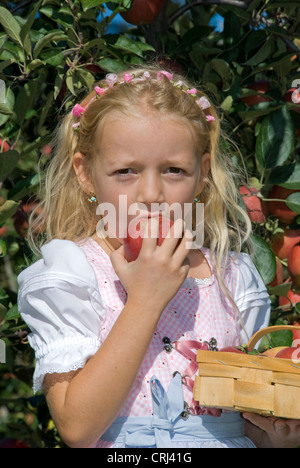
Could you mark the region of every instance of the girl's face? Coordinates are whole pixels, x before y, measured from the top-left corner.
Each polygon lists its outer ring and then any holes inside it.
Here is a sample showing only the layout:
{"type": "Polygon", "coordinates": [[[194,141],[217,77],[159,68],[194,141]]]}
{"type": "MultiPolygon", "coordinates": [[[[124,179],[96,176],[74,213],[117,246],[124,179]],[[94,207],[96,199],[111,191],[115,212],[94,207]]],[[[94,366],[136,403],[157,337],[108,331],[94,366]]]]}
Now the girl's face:
{"type": "Polygon", "coordinates": [[[127,220],[138,215],[147,216],[158,216],[157,206],[163,204],[171,205],[176,202],[183,208],[185,203],[193,203],[196,194],[200,194],[204,186],[203,179],[209,171],[209,154],[202,155],[201,162],[197,153],[195,137],[190,127],[183,120],[160,117],[156,112],[138,117],[127,117],[120,114],[114,114],[106,120],[97,144],[95,162],[93,166],[93,181],[88,181],[84,176],[84,156],[80,153],[76,153],[74,157],[74,169],[83,188],[87,193],[94,192],[98,203],[109,203],[115,206],[117,233],[119,233],[120,210],[124,216],[125,200],[127,213],[130,206],[140,208],[140,211],[133,209],[127,220]],[[123,195],[121,205],[119,196],[123,195]]]}

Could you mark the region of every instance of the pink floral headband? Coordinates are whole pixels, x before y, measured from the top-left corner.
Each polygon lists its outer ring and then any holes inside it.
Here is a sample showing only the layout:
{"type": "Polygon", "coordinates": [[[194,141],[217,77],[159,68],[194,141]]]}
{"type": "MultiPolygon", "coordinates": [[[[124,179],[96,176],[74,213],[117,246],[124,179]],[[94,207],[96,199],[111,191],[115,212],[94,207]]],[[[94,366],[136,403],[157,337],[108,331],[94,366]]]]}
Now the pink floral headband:
{"type": "MultiPolygon", "coordinates": [[[[120,81],[117,74],[107,74],[105,79],[106,85],[104,88],[97,86],[94,87],[95,95],[88,103],[84,108],[79,104],[75,105],[72,110],[72,114],[76,117],[80,118],[83,113],[92,102],[107,91],[112,88],[116,85],[122,84],[126,82],[128,83],[132,81],[143,81],[147,79],[151,79],[150,73],[146,71],[141,77],[136,78],[134,74],[125,73],[123,77],[123,81],[120,81]]],[[[160,79],[164,76],[166,76],[172,84],[193,97],[197,97],[197,90],[194,88],[186,89],[188,90],[183,89],[184,83],[181,81],[173,81],[173,74],[163,70],[158,72],[157,71],[156,80],[160,79]]],[[[205,96],[203,96],[195,101],[202,111],[212,106],[205,96]]],[[[211,115],[205,114],[205,117],[208,122],[214,121],[216,119],[211,115]]],[[[77,130],[80,125],[80,121],[72,125],[73,128],[77,130]]]]}

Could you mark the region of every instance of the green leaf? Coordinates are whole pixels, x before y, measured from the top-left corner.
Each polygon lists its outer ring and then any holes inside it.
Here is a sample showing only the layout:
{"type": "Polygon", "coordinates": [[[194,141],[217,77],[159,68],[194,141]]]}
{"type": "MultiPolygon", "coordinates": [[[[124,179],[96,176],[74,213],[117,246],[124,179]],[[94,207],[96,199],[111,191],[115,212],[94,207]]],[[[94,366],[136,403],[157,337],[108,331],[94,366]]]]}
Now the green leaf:
{"type": "Polygon", "coordinates": [[[5,30],[6,32],[13,41],[18,43],[22,46],[23,45],[21,40],[20,35],[21,28],[18,22],[10,12],[10,11],[3,7],[0,7],[0,22],[5,30]]]}
{"type": "Polygon", "coordinates": [[[7,320],[16,320],[20,318],[20,314],[18,310],[18,305],[16,304],[14,304],[8,311],[5,318],[7,322],[7,320]]]}
{"type": "Polygon", "coordinates": [[[40,90],[40,82],[43,78],[42,74],[37,80],[31,80],[24,84],[23,88],[21,88],[19,93],[16,99],[15,107],[14,109],[17,123],[21,126],[25,118],[27,112],[31,109],[40,90]]]}
{"type": "Polygon", "coordinates": [[[268,37],[263,45],[244,65],[250,66],[254,66],[259,65],[267,60],[273,53],[276,50],[275,43],[271,36],[269,37],[268,37]]]}
{"type": "Polygon", "coordinates": [[[122,62],[115,59],[107,58],[106,58],[99,60],[97,63],[98,66],[105,71],[113,73],[119,73],[128,69],[128,66],[122,62]]]}
{"type": "Polygon", "coordinates": [[[213,72],[215,72],[222,81],[222,87],[223,91],[228,91],[231,87],[234,79],[234,75],[233,71],[228,63],[224,60],[218,58],[214,58],[208,62],[205,66],[202,79],[204,83],[210,83],[213,72]]]}
{"type": "Polygon", "coordinates": [[[294,147],[294,129],[292,120],[289,112],[286,106],[283,107],[273,112],[263,119],[257,138],[255,151],[256,157],[260,165],[265,168],[270,168],[281,165],[288,159],[292,152],[294,147]]]}
{"type": "Polygon", "coordinates": [[[152,50],[154,51],[153,47],[147,44],[136,41],[134,41],[127,37],[123,35],[117,35],[113,34],[115,35],[106,35],[105,37],[107,41],[107,43],[113,47],[113,48],[118,49],[138,55],[139,57],[143,57],[143,51],[146,50],[152,50]]]}
{"type": "Polygon", "coordinates": [[[276,331],[271,334],[271,340],[273,347],[287,346],[288,347],[292,346],[293,338],[293,334],[291,330],[278,330],[280,331],[276,331]]]}
{"type": "Polygon", "coordinates": [[[300,192],[296,192],[288,196],[285,200],[286,204],[290,209],[298,214],[300,214],[300,192]]]}
{"type": "Polygon", "coordinates": [[[86,70],[81,68],[81,69],[76,70],[76,72],[81,80],[87,88],[87,89],[91,91],[95,83],[95,80],[93,74],[86,70]]]}
{"type": "Polygon", "coordinates": [[[298,163],[288,164],[274,168],[271,173],[269,179],[269,183],[273,185],[279,185],[285,188],[290,189],[300,189],[300,162],[296,162],[298,163]]]}
{"type": "Polygon", "coordinates": [[[22,42],[24,46],[27,53],[31,55],[31,49],[30,32],[38,11],[42,2],[42,0],[38,0],[40,1],[34,2],[33,8],[27,19],[26,23],[21,27],[20,36],[22,42]]]}
{"type": "Polygon", "coordinates": [[[268,292],[273,295],[286,297],[288,293],[292,286],[292,282],[287,282],[289,283],[283,283],[274,287],[268,286],[268,292]]]}
{"type": "Polygon", "coordinates": [[[52,20],[65,27],[70,28],[68,27],[73,27],[74,19],[71,12],[72,11],[67,8],[60,8],[60,9],[50,6],[46,6],[40,9],[40,13],[42,13],[48,17],[52,20]]]}
{"type": "Polygon", "coordinates": [[[20,155],[16,150],[10,150],[4,153],[0,153],[0,181],[4,181],[9,173],[12,171],[19,161],[20,155]]]}
{"type": "Polygon", "coordinates": [[[49,48],[44,51],[40,54],[40,58],[46,63],[55,67],[56,66],[60,65],[64,59],[64,55],[63,54],[59,49],[53,48],[49,48]]]}
{"type": "Polygon", "coordinates": [[[0,225],[4,223],[7,219],[13,216],[16,212],[18,208],[19,204],[16,202],[12,200],[6,200],[4,204],[0,206],[0,225]]]}
{"type": "Polygon", "coordinates": [[[7,247],[6,242],[2,239],[0,239],[0,257],[1,257],[5,256],[7,251],[7,247]]]}
{"type": "Polygon", "coordinates": [[[9,118],[14,108],[15,101],[15,97],[14,94],[10,88],[6,88],[6,95],[5,100],[1,105],[5,107],[2,107],[3,112],[2,113],[0,109],[0,126],[2,126],[9,118]]]}
{"type": "Polygon", "coordinates": [[[47,34],[40,39],[38,41],[34,49],[34,57],[37,58],[41,52],[50,42],[55,41],[67,40],[67,35],[62,32],[58,30],[55,31],[50,32],[52,33],[47,34]]]}
{"type": "Polygon", "coordinates": [[[81,4],[84,11],[87,11],[88,9],[96,7],[105,3],[106,3],[106,0],[81,0],[81,4]]]}
{"type": "Polygon", "coordinates": [[[267,243],[267,242],[260,237],[256,235],[252,235],[251,239],[253,243],[254,252],[253,261],[263,280],[265,284],[269,283],[274,279],[276,272],[276,257],[267,243]]]}

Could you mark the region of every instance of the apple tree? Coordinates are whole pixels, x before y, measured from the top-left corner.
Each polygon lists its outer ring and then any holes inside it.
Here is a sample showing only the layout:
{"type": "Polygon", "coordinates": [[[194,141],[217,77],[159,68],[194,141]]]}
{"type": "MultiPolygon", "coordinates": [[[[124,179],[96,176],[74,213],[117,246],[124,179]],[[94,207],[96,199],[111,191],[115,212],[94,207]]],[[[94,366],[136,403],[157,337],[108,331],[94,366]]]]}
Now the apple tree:
{"type": "MultiPolygon", "coordinates": [[[[33,395],[31,388],[34,356],[27,339],[29,330],[19,315],[17,303],[18,286],[16,279],[21,270],[36,260],[27,243],[28,216],[35,205],[40,179],[38,168],[52,158],[51,135],[61,116],[72,108],[85,92],[107,73],[121,72],[131,66],[156,61],[163,67],[186,74],[208,93],[218,110],[228,139],[222,139],[222,145],[231,148],[233,162],[237,168],[243,167],[246,175],[244,184],[240,187],[241,199],[253,223],[253,258],[270,294],[272,305],[271,323],[292,323],[299,320],[300,312],[299,258],[300,230],[300,91],[300,13],[298,1],[288,0],[149,0],[116,0],[112,2],[97,0],[64,0],[12,1],[0,1],[0,277],[0,341],[5,344],[5,362],[0,363],[0,437],[6,445],[23,442],[31,447],[64,447],[51,419],[43,394],[33,395]]],[[[291,334],[282,332],[272,339],[271,345],[290,344],[291,334]]]]}

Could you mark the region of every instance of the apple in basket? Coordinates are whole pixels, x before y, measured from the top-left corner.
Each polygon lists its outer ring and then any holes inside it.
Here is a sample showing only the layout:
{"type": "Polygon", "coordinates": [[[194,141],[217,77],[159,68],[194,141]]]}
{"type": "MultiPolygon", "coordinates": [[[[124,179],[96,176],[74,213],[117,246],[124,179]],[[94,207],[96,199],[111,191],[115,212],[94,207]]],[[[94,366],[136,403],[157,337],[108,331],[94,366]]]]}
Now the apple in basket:
{"type": "MultiPolygon", "coordinates": [[[[137,220],[135,218],[133,224],[129,223],[126,237],[124,239],[124,246],[125,256],[128,262],[131,262],[137,259],[142,246],[143,238],[146,227],[150,218],[143,217],[137,220]]],[[[159,247],[168,234],[170,229],[174,223],[171,219],[161,216],[160,215],[158,219],[159,225],[159,230],[158,234],[157,241],[159,247]]]]}
{"type": "Polygon", "coordinates": [[[275,357],[278,358],[288,359],[293,361],[293,363],[300,363],[300,348],[298,347],[292,346],[294,347],[287,347],[278,352],[275,357]]]}

